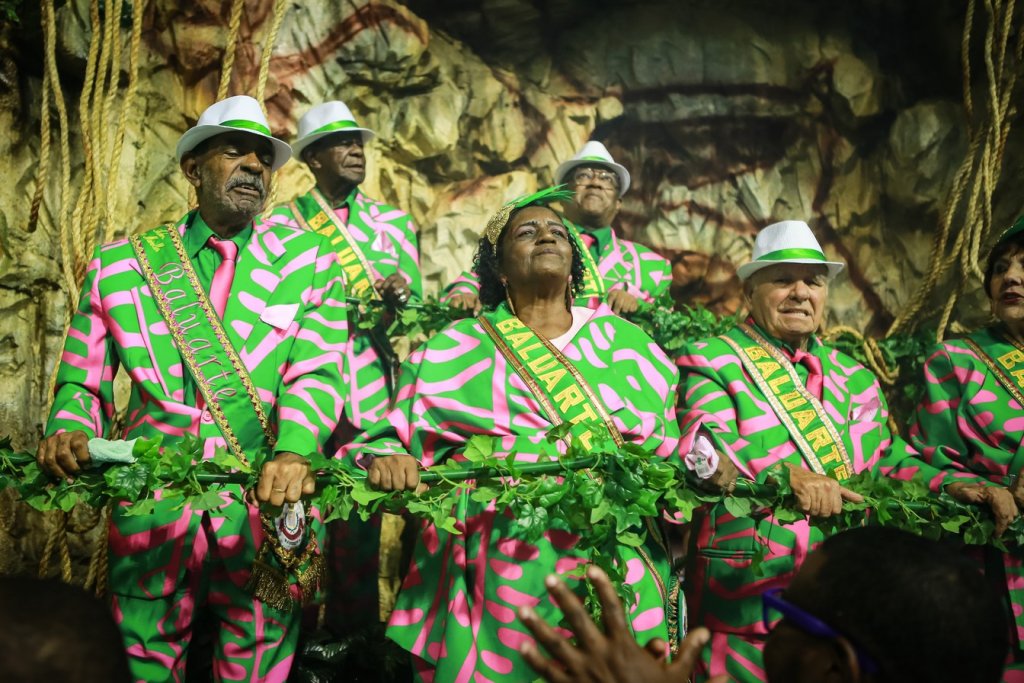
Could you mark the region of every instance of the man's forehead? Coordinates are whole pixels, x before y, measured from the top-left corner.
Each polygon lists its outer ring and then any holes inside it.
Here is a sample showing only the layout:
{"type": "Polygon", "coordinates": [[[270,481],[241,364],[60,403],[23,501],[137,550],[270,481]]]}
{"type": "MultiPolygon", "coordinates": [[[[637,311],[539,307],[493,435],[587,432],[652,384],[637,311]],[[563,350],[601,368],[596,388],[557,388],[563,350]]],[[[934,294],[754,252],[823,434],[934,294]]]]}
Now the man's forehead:
{"type": "Polygon", "coordinates": [[[211,150],[226,147],[234,147],[246,150],[253,150],[273,154],[273,146],[270,140],[262,136],[256,134],[239,131],[228,131],[230,132],[221,133],[208,139],[206,143],[207,149],[211,150]]]}
{"type": "Polygon", "coordinates": [[[760,280],[768,280],[782,276],[800,278],[819,275],[824,277],[828,277],[828,267],[822,264],[812,264],[786,262],[770,265],[758,271],[754,275],[760,280]]]}

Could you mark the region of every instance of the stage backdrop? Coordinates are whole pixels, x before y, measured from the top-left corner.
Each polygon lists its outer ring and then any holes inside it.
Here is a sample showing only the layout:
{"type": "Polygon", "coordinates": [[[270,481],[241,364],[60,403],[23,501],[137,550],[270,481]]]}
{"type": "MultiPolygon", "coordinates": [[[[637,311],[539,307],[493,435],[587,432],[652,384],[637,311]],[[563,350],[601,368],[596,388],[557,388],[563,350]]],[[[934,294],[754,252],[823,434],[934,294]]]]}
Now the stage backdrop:
{"type": "MultiPolygon", "coordinates": [[[[624,0],[409,0],[296,0],[285,4],[262,86],[273,131],[290,140],[297,120],[313,103],[341,98],[377,137],[367,148],[370,169],[363,190],[411,212],[420,228],[423,268],[431,294],[469,265],[473,248],[488,215],[505,200],[552,182],[553,169],[588,139],[602,140],[634,177],[616,226],[622,235],[653,247],[672,261],[675,299],[732,312],[740,303],[735,267],[748,258],[756,230],[778,219],[804,219],[815,229],[829,256],[849,264],[833,287],[828,321],[883,335],[924,277],[942,209],[969,145],[961,45],[966,3],[958,0],[836,3],[815,0],[644,2],[624,0]]],[[[109,39],[95,42],[89,0],[5,1],[21,18],[0,31],[0,234],[0,428],[21,447],[34,448],[65,326],[68,282],[82,278],[83,248],[101,238],[126,235],[177,218],[188,208],[188,189],[173,157],[178,137],[217,96],[225,56],[235,59],[228,94],[256,94],[265,43],[274,30],[275,0],[246,0],[233,33],[230,0],[124,0],[116,23],[100,13],[109,39]],[[40,163],[47,6],[53,6],[53,62],[66,112],[55,106],[54,80],[48,85],[49,158],[38,220],[30,216],[40,163]],[[89,146],[96,188],[80,208],[89,146]],[[90,47],[94,64],[116,60],[113,79],[90,73],[90,47]],[[137,64],[131,65],[133,21],[138,35],[137,64]],[[66,161],[62,161],[61,120],[68,135],[66,161]]],[[[42,522],[0,498],[0,573],[31,569],[45,539],[31,530],[42,522]]],[[[1020,211],[1021,139],[1012,130],[991,220],[1004,225],[1020,211]]],[[[276,199],[284,200],[312,185],[304,166],[293,160],[277,178],[276,199]]],[[[961,308],[969,325],[984,318],[971,278],[961,308]]],[[[984,59],[974,59],[975,109],[985,97],[984,59]]],[[[982,44],[989,19],[977,8],[975,44],[982,44]]],[[[82,558],[89,534],[73,537],[72,554],[82,558]]],[[[75,530],[88,529],[96,520],[77,512],[75,530]]]]}

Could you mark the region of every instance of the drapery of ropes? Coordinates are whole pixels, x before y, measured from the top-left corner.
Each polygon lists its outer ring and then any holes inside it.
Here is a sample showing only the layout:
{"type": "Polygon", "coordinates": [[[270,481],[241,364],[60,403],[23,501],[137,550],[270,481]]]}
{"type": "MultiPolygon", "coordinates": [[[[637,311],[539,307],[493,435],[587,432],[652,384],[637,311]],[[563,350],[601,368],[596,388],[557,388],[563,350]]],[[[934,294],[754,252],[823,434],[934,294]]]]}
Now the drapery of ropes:
{"type": "Polygon", "coordinates": [[[238,40],[240,31],[242,12],[244,5],[244,0],[233,0],[230,14],[227,39],[225,45],[224,55],[216,100],[219,101],[224,99],[228,96],[232,74],[236,56],[238,40]]]}
{"type": "Polygon", "coordinates": [[[968,151],[954,178],[948,201],[940,218],[940,228],[935,237],[925,278],[920,287],[889,328],[888,337],[916,326],[920,313],[937,287],[954,265],[959,265],[961,274],[953,274],[956,284],[942,308],[936,335],[941,342],[949,325],[955,304],[963,290],[967,276],[982,277],[979,255],[983,241],[992,229],[992,197],[999,179],[1007,139],[1013,120],[1010,104],[1018,78],[1018,70],[1024,57],[1024,31],[1016,31],[1016,43],[1011,45],[1010,38],[1014,33],[1015,0],[983,0],[987,23],[981,48],[985,69],[985,83],[982,112],[976,110],[971,88],[971,54],[978,0],[968,0],[961,44],[964,101],[969,137],[968,151]],[[951,230],[958,223],[960,230],[950,247],[951,230]]]}

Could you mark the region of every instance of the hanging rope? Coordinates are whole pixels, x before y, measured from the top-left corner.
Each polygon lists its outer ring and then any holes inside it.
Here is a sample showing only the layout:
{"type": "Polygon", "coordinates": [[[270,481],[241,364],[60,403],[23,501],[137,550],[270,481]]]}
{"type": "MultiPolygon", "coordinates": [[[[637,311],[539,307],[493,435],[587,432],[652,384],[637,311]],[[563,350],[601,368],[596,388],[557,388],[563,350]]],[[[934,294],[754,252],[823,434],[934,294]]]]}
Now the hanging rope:
{"type": "MultiPolygon", "coordinates": [[[[114,148],[109,169],[113,177],[117,177],[128,123],[129,116],[133,110],[138,82],[139,58],[144,14],[147,0],[135,0],[132,16],[132,29],[129,50],[129,79],[123,102],[114,143],[114,148]]],[[[106,220],[103,241],[106,242],[114,239],[119,228],[117,208],[117,201],[120,195],[116,183],[110,182],[107,188],[107,203],[105,216],[106,220]]]]}
{"type": "Polygon", "coordinates": [[[982,50],[985,67],[984,109],[980,113],[976,110],[971,89],[971,42],[975,22],[976,0],[969,0],[961,43],[964,101],[970,140],[967,153],[955,176],[948,201],[941,216],[940,229],[936,234],[923,283],[889,328],[887,336],[912,329],[918,321],[920,312],[954,264],[959,266],[952,292],[942,307],[936,338],[941,341],[950,323],[955,305],[963,291],[967,274],[982,279],[981,246],[992,229],[992,197],[999,179],[1007,140],[1014,117],[1010,115],[1010,103],[1018,77],[1017,71],[1024,57],[1024,32],[1018,31],[1016,44],[1011,54],[1009,38],[1014,32],[1015,0],[985,0],[987,22],[982,50]],[[951,248],[949,244],[953,226],[959,217],[960,228],[951,248]]]}
{"type": "Polygon", "coordinates": [[[899,377],[899,368],[891,368],[884,354],[875,339],[863,336],[859,331],[849,326],[841,325],[830,328],[824,332],[823,336],[830,339],[834,339],[843,334],[852,336],[861,346],[862,351],[869,367],[879,379],[881,383],[887,386],[894,386],[899,377]]]}
{"type": "Polygon", "coordinates": [[[40,117],[40,144],[39,163],[36,178],[36,184],[30,207],[28,226],[28,232],[34,231],[37,225],[44,192],[48,180],[50,164],[50,153],[51,141],[49,108],[50,92],[49,71],[44,69],[41,98],[40,117]]]}
{"type": "MultiPolygon", "coordinates": [[[[269,119],[266,104],[264,100],[266,86],[269,75],[271,57],[282,22],[289,5],[289,0],[275,0],[273,16],[268,32],[264,39],[257,85],[254,97],[260,104],[265,116],[269,119]]],[[[272,177],[265,203],[265,208],[273,207],[276,202],[277,186],[272,177]]]]}
{"type": "Polygon", "coordinates": [[[87,253],[84,226],[90,222],[91,216],[86,216],[91,210],[92,204],[90,200],[95,190],[94,175],[96,164],[95,156],[98,151],[93,144],[93,124],[90,113],[94,98],[96,77],[102,40],[99,34],[100,16],[99,0],[91,0],[90,5],[90,24],[91,30],[90,43],[86,66],[85,78],[79,104],[79,116],[81,124],[84,166],[82,187],[71,217],[72,225],[80,226],[79,238],[81,253],[87,253]]]}
{"type": "Polygon", "coordinates": [[[233,0],[229,22],[227,39],[225,44],[224,57],[216,100],[219,101],[224,99],[228,96],[233,68],[235,60],[240,29],[244,0],[233,0]]]}

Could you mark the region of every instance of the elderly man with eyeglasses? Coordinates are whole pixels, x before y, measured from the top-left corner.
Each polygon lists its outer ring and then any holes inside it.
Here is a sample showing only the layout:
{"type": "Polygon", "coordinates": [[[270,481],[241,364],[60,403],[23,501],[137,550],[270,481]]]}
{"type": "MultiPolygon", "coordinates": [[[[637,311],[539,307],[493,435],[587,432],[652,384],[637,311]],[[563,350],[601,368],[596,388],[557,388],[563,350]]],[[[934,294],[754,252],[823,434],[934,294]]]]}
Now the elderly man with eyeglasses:
{"type": "MultiPolygon", "coordinates": [[[[770,631],[766,645],[764,679],[771,683],[910,683],[998,683],[1008,647],[1006,619],[993,586],[958,549],[893,529],[866,526],[830,537],[810,556],[785,590],[775,588],[763,595],[765,627],[770,631]]],[[[523,658],[550,683],[683,683],[690,680],[710,633],[702,627],[688,633],[674,662],[666,661],[664,643],[653,641],[642,647],[634,641],[624,618],[622,605],[606,575],[592,566],[587,572],[602,606],[604,633],[590,620],[579,599],[563,582],[552,576],[547,579],[548,592],[561,609],[576,639],[575,646],[526,607],[519,615],[549,656],[544,656],[533,642],[522,645],[523,658]]],[[[726,683],[724,674],[709,683],[726,683]]]]}
{"type": "MultiPolygon", "coordinates": [[[[630,186],[630,175],[626,168],[616,162],[602,143],[589,140],[573,158],[561,164],[556,171],[555,178],[558,183],[567,184],[574,192],[574,199],[563,206],[564,221],[580,245],[584,261],[584,285],[575,304],[593,308],[604,300],[615,313],[626,314],[636,311],[640,301],[651,301],[667,291],[671,283],[671,267],[668,261],[645,246],[620,238],[611,226],[622,204],[621,198],[630,186]]],[[[442,301],[466,308],[479,309],[479,281],[475,272],[464,272],[445,289],[442,301]]]]}

